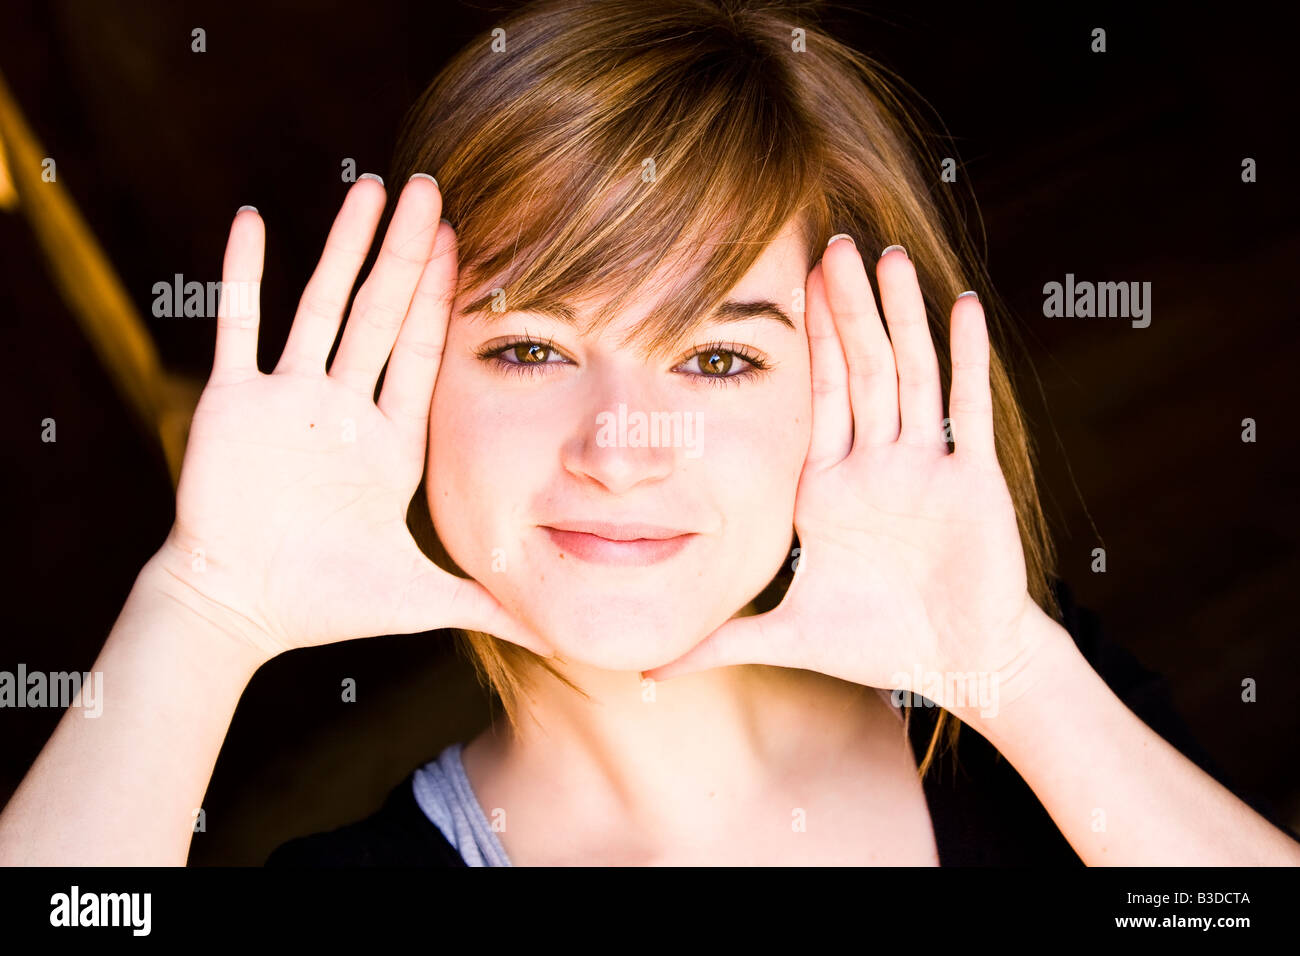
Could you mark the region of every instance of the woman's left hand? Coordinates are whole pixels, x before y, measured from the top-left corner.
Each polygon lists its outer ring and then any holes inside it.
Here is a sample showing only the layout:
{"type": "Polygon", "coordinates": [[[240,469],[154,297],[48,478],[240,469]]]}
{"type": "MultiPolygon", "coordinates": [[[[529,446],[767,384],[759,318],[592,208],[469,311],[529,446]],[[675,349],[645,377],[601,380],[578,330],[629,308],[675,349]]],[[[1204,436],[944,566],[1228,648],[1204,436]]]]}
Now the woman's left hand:
{"type": "Polygon", "coordinates": [[[939,368],[914,267],[899,246],[878,260],[877,275],[889,330],[887,338],[861,257],[852,242],[832,241],[808,278],[806,323],[811,352],[813,409],[811,442],[797,491],[794,520],[801,547],[794,579],[780,606],[763,615],[733,618],[685,655],[644,675],[658,680],[715,667],[754,663],[812,670],[868,686],[913,690],[935,700],[932,682],[974,672],[998,680],[1025,665],[1042,630],[1025,626],[1034,614],[1043,614],[1028,592],[1025,562],[1013,504],[995,452],[989,372],[989,342],[983,309],[975,296],[958,297],[951,313],[952,388],[949,403],[954,451],[947,446],[939,368]]]}

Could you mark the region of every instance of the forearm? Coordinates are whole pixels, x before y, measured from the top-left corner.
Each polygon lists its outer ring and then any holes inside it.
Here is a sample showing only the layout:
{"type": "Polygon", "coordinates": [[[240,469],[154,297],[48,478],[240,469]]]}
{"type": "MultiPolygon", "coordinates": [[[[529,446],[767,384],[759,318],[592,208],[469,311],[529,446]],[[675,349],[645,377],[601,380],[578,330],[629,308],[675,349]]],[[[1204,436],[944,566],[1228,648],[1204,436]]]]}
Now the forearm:
{"type": "Polygon", "coordinates": [[[954,713],[985,736],[1021,774],[1073,848],[1087,865],[1300,865],[1300,843],[1266,820],[1143,723],[1106,685],[1061,626],[1041,611],[1027,626],[1038,629],[1039,651],[1025,670],[1004,686],[996,716],[981,716],[977,710],[954,709],[954,713]]]}
{"type": "Polygon", "coordinates": [[[262,661],[185,603],[146,564],[92,668],[103,675],[102,713],[93,718],[80,708],[70,706],[0,817],[0,865],[185,865],[197,810],[200,806],[241,692],[262,661]]]}

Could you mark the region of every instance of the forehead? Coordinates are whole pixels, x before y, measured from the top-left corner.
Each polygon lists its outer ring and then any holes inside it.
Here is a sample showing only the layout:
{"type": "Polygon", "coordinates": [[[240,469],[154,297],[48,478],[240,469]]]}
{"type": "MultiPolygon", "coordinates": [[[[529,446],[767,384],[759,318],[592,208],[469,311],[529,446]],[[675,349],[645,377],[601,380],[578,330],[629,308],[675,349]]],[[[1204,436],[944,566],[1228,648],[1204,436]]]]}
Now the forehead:
{"type": "Polygon", "coordinates": [[[811,267],[809,252],[801,230],[792,222],[767,246],[742,279],[737,283],[732,292],[732,298],[744,298],[754,293],[776,298],[788,304],[794,295],[793,282],[801,289],[811,267]]]}

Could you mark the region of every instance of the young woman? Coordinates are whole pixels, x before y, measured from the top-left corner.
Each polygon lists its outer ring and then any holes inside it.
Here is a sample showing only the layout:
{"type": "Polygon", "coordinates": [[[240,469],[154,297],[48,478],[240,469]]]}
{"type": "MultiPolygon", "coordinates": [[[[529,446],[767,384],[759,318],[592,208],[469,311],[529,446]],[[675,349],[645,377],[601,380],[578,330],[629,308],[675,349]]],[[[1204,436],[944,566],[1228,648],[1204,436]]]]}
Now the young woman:
{"type": "Polygon", "coordinates": [[[547,1],[528,7],[448,64],[410,114],[395,165],[403,188],[376,265],[359,289],[331,367],[325,364],[387,197],[377,176],[349,189],[273,373],[257,369],[257,298],[232,294],[260,283],[265,230],[256,210],[240,210],[230,231],[213,369],[193,419],[170,536],[140,575],[97,663],[115,700],[95,722],[65,717],[0,818],[0,863],[181,863],[229,718],[251,673],[280,651],[367,636],[457,627],[508,718],[412,774],[376,819],[285,845],[272,862],[570,864],[925,864],[947,861],[924,779],[947,719],[936,721],[921,764],[888,691],[917,692],[973,727],[1008,759],[1084,863],[1298,863],[1300,846],[1149,728],[1097,673],[1052,590],[1052,551],[1035,490],[1030,442],[999,354],[996,299],[955,219],[939,166],[879,69],[792,13],[773,5],[674,0],[659,3],[547,1]]]}

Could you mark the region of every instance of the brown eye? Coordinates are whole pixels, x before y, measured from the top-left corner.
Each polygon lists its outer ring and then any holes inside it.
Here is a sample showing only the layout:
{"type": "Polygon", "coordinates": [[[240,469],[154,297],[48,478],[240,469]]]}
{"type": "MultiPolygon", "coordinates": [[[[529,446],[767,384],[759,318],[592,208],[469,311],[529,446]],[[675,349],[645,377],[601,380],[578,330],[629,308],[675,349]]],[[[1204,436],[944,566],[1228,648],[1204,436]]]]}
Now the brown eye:
{"type": "Polygon", "coordinates": [[[696,349],[679,369],[689,371],[688,377],[697,383],[706,382],[711,386],[739,385],[742,379],[753,379],[759,377],[771,366],[746,346],[735,343],[718,342],[695,347],[696,349]]]}
{"type": "Polygon", "coordinates": [[[534,343],[519,343],[513,347],[513,354],[520,364],[543,364],[549,356],[550,350],[542,345],[534,343]]]}
{"type": "Polygon", "coordinates": [[[701,360],[701,367],[711,376],[715,374],[720,375],[726,375],[730,370],[733,358],[732,353],[722,350],[713,350],[699,353],[701,360]]]}

